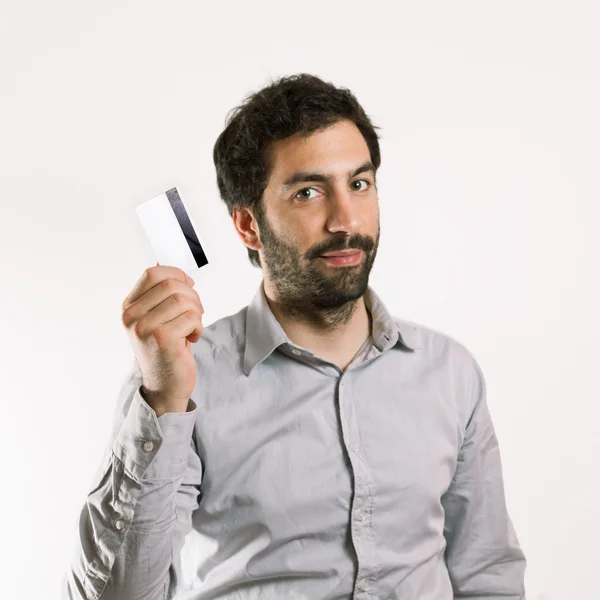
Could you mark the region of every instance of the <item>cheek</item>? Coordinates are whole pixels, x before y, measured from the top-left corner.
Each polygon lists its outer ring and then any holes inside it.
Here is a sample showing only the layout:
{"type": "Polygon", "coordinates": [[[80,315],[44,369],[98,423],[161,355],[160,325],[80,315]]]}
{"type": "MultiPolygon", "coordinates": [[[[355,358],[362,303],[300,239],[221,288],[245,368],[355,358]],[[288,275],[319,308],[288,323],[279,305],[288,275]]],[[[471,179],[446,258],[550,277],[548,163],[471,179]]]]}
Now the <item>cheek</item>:
{"type": "Polygon", "coordinates": [[[294,253],[304,254],[311,243],[307,231],[306,224],[294,223],[286,222],[288,223],[280,223],[275,233],[279,241],[290,249],[294,253]]]}
{"type": "Polygon", "coordinates": [[[366,213],[364,217],[365,221],[363,222],[368,225],[369,232],[370,230],[375,237],[379,226],[379,211],[378,206],[375,210],[371,210],[366,213]]]}
{"type": "Polygon", "coordinates": [[[320,241],[319,234],[323,226],[321,221],[314,215],[304,214],[301,219],[288,222],[284,228],[286,239],[301,251],[304,251],[317,242],[320,241]]]}

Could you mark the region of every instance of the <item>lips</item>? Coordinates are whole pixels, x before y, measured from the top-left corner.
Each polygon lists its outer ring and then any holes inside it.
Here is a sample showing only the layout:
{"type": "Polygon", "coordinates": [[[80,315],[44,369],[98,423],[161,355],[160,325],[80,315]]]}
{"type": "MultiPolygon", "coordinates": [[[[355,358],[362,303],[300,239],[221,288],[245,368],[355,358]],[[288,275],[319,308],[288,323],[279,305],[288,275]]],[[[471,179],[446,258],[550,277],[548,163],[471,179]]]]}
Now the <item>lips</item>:
{"type": "Polygon", "coordinates": [[[335,257],[345,257],[354,255],[359,253],[362,251],[359,249],[352,249],[350,250],[340,251],[332,253],[321,255],[322,256],[330,258],[335,257]]]}

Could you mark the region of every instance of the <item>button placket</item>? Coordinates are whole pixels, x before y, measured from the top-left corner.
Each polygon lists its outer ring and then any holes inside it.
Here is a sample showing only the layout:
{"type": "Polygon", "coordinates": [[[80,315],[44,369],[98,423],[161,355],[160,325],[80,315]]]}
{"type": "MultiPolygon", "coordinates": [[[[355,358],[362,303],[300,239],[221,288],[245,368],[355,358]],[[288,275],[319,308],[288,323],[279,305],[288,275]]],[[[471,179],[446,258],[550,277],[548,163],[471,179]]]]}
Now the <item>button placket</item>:
{"type": "Polygon", "coordinates": [[[373,535],[367,515],[367,507],[371,504],[372,484],[370,468],[361,451],[362,447],[360,436],[360,429],[352,396],[349,389],[345,384],[348,380],[348,372],[346,377],[340,381],[339,394],[340,400],[339,404],[342,418],[343,435],[346,445],[355,483],[351,512],[351,537],[358,560],[356,589],[369,597],[372,593],[372,584],[368,578],[376,567],[376,562],[373,535]]]}

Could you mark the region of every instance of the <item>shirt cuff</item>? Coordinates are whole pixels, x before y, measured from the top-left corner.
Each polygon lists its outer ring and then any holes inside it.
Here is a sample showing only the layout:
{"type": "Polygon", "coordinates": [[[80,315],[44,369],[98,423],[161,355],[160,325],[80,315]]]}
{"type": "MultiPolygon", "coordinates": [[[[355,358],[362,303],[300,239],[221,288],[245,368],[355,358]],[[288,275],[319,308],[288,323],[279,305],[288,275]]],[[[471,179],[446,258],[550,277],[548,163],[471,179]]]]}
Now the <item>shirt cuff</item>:
{"type": "Polygon", "coordinates": [[[141,383],[135,391],[129,410],[112,445],[112,451],[136,480],[170,480],[183,476],[188,464],[190,443],[197,414],[197,406],[190,397],[186,413],[165,413],[158,417],[153,409],[149,406],[140,393],[141,383]]]}

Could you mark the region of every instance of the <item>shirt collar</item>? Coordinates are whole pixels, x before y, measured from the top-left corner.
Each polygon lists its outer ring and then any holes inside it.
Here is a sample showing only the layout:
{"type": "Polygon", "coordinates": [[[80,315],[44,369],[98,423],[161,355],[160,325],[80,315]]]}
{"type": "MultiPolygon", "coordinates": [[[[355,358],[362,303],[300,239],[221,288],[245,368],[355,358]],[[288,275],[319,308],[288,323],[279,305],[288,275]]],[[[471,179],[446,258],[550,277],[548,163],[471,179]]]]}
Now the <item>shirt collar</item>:
{"type": "MultiPolygon", "coordinates": [[[[245,333],[244,370],[248,376],[256,365],[264,360],[277,348],[281,345],[287,345],[291,348],[299,348],[304,354],[313,355],[309,350],[299,347],[291,341],[274,315],[265,297],[263,280],[247,309],[245,333]]],[[[374,343],[381,352],[391,348],[397,347],[403,351],[412,352],[419,347],[417,337],[417,331],[413,324],[393,318],[377,294],[368,286],[364,296],[365,305],[371,314],[372,318],[372,336],[374,343]]]]}

